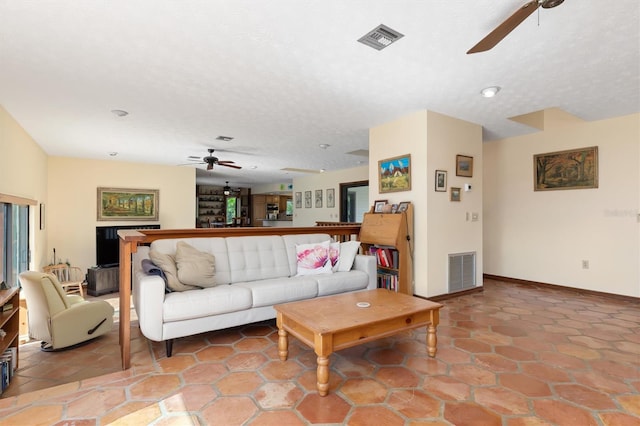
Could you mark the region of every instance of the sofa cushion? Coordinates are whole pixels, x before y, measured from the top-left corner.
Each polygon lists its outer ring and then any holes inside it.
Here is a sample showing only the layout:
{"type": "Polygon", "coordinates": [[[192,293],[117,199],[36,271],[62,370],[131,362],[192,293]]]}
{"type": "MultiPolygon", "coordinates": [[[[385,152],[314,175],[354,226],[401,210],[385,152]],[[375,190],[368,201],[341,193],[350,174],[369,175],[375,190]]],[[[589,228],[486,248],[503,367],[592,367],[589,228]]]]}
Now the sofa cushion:
{"type": "Polygon", "coordinates": [[[338,272],[331,274],[316,275],[312,277],[317,281],[318,289],[318,296],[323,296],[363,289],[365,289],[369,283],[369,278],[367,274],[362,271],[353,270],[349,272],[338,272]]]}
{"type": "Polygon", "coordinates": [[[253,301],[253,308],[272,305],[316,297],[318,293],[318,286],[315,277],[304,276],[298,277],[282,278],[232,284],[235,286],[240,286],[251,290],[253,301]]]}
{"type": "Polygon", "coordinates": [[[357,241],[348,241],[340,243],[339,255],[339,259],[337,267],[337,271],[342,272],[347,272],[351,270],[356,256],[358,254],[361,242],[357,241]]]}
{"type": "Polygon", "coordinates": [[[245,237],[227,237],[226,239],[230,269],[232,283],[244,282],[283,277],[287,277],[290,275],[284,243],[281,236],[247,236],[245,237]]]}
{"type": "Polygon", "coordinates": [[[219,237],[206,237],[202,238],[166,239],[156,240],[151,243],[151,249],[163,253],[175,255],[176,251],[176,245],[178,241],[182,241],[201,251],[212,254],[215,258],[215,280],[217,285],[230,283],[231,279],[228,254],[227,250],[226,239],[219,237]]]}
{"type": "Polygon", "coordinates": [[[330,241],[327,240],[319,243],[305,244],[296,245],[297,267],[297,276],[321,274],[324,273],[331,273],[331,262],[329,256],[330,241]]]}
{"type": "Polygon", "coordinates": [[[149,256],[152,262],[162,270],[166,278],[166,286],[172,291],[182,292],[183,291],[199,288],[194,286],[184,284],[179,281],[174,255],[158,252],[152,248],[149,252],[149,256]]]}
{"type": "Polygon", "coordinates": [[[252,294],[249,289],[232,285],[218,285],[218,286],[186,292],[169,293],[165,295],[163,306],[163,322],[169,322],[178,321],[209,316],[244,310],[248,309],[252,307],[252,294]]]}
{"type": "Polygon", "coordinates": [[[289,266],[289,276],[295,276],[297,273],[297,260],[296,245],[322,242],[330,239],[331,237],[327,234],[295,234],[293,235],[283,235],[281,238],[283,239],[286,249],[289,266]]]}
{"type": "Polygon", "coordinates": [[[176,245],[176,263],[178,278],[182,284],[191,285],[202,287],[211,287],[216,285],[215,278],[215,257],[209,253],[199,250],[195,248],[183,241],[179,241],[176,245]]]}

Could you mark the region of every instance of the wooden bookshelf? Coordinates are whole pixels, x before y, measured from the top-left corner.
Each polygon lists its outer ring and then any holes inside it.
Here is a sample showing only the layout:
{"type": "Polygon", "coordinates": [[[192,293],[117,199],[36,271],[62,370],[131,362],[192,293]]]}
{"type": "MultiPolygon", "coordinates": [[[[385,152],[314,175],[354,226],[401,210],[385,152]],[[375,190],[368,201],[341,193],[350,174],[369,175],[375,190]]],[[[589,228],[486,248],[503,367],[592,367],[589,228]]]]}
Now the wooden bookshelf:
{"type": "Polygon", "coordinates": [[[14,287],[7,290],[0,290],[0,328],[7,334],[0,338],[0,359],[8,348],[15,348],[13,359],[14,370],[18,368],[19,333],[19,312],[20,306],[19,287],[14,287]]]}
{"type": "Polygon", "coordinates": [[[372,254],[375,250],[378,266],[378,286],[391,289],[406,294],[413,295],[413,255],[412,248],[414,243],[413,238],[413,207],[410,203],[406,211],[398,213],[365,213],[361,227],[359,238],[365,254],[372,254]]]}

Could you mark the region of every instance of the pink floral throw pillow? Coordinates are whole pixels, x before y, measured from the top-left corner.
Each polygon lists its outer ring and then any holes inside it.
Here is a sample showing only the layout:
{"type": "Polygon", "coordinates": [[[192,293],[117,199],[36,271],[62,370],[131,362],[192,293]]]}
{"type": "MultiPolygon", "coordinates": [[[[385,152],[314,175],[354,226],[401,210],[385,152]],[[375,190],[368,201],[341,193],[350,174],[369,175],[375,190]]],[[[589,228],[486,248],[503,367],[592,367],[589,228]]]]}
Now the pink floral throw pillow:
{"type": "Polygon", "coordinates": [[[330,243],[329,254],[329,258],[331,262],[332,270],[332,272],[336,272],[338,270],[338,266],[340,255],[340,250],[341,246],[339,242],[332,242],[330,243]]]}
{"type": "Polygon", "coordinates": [[[331,262],[329,258],[329,253],[330,241],[329,240],[319,243],[296,245],[297,263],[297,276],[327,273],[331,273],[331,262]]]}

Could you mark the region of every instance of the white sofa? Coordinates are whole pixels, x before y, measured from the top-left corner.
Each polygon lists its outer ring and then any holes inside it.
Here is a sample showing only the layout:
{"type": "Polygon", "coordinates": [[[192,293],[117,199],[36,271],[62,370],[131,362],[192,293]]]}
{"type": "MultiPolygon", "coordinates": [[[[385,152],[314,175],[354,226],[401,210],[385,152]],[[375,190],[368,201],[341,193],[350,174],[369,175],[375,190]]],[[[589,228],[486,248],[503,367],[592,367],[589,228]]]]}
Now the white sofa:
{"type": "Polygon", "coordinates": [[[274,318],[276,314],[272,306],[282,303],[340,293],[376,288],[376,257],[357,254],[350,271],[297,276],[296,245],[322,242],[331,239],[328,234],[303,234],[301,235],[191,238],[155,240],[150,247],[140,246],[133,259],[132,288],[133,301],[143,335],[152,341],[166,341],[167,356],[171,356],[173,339],[196,334],[274,318]],[[142,259],[149,259],[149,249],[168,254],[175,254],[177,241],[183,241],[201,251],[212,254],[215,258],[215,287],[166,293],[164,280],[159,276],[146,274],[142,268],[142,259]]]}

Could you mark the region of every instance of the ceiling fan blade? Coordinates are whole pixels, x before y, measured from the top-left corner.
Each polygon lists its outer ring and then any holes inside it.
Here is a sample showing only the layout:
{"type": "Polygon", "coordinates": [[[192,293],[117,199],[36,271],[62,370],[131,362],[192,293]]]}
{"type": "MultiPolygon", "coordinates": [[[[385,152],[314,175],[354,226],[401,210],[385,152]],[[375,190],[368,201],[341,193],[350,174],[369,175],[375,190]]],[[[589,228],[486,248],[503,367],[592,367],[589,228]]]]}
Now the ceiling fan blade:
{"type": "Polygon", "coordinates": [[[501,24],[467,52],[469,54],[481,52],[489,50],[500,42],[529,16],[538,9],[539,5],[538,0],[531,0],[521,7],[501,24]]]}
{"type": "Polygon", "coordinates": [[[209,162],[208,164],[207,162],[207,166],[206,170],[212,170],[213,168],[213,163],[209,162]]]}
{"type": "Polygon", "coordinates": [[[218,161],[217,164],[225,164],[236,163],[233,161],[226,160],[224,161],[218,161]]]}
{"type": "Polygon", "coordinates": [[[243,167],[230,164],[227,164],[219,162],[218,164],[219,166],[223,166],[237,169],[241,169],[243,167]]]}

